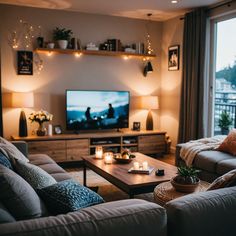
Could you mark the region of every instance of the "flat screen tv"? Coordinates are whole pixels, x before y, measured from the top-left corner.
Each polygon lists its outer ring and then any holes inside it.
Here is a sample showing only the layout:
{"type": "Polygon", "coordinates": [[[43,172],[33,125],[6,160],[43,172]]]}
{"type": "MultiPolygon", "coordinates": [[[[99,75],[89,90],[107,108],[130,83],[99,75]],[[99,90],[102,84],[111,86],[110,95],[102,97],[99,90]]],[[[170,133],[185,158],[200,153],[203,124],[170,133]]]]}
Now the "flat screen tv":
{"type": "Polygon", "coordinates": [[[128,91],[96,91],[74,90],[66,90],[66,121],[67,129],[76,131],[81,130],[113,129],[126,128],[129,126],[129,101],[130,97],[128,91]]]}

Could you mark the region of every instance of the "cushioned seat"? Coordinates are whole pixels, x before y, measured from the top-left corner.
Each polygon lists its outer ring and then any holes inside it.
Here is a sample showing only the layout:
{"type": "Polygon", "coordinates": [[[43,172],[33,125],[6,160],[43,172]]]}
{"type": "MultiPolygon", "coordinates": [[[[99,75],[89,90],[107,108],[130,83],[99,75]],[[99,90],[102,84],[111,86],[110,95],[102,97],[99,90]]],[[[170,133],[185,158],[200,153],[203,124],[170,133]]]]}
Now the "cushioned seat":
{"type": "Polygon", "coordinates": [[[52,164],[54,163],[55,165],[55,161],[52,160],[48,155],[44,154],[32,154],[28,156],[29,159],[31,164],[37,165],[37,166],[45,164],[52,164]]]}
{"type": "Polygon", "coordinates": [[[71,179],[71,176],[67,173],[55,173],[50,175],[58,182],[69,179],[71,179]]]}
{"type": "Polygon", "coordinates": [[[230,158],[232,159],[225,160],[218,163],[217,168],[216,170],[217,174],[222,175],[234,169],[236,169],[236,158],[230,158]]]}
{"type": "Polygon", "coordinates": [[[195,158],[193,163],[194,167],[211,172],[216,172],[217,164],[222,161],[225,160],[232,159],[232,155],[225,153],[217,151],[202,151],[195,158]]]}

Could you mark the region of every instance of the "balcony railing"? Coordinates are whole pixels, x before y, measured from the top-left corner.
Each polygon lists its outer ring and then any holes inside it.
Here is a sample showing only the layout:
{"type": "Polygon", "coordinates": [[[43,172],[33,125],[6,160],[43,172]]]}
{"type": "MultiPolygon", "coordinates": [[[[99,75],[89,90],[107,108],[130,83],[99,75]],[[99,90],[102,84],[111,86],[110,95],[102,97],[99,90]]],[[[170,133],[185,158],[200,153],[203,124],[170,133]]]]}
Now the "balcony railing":
{"type": "Polygon", "coordinates": [[[216,92],[215,97],[215,103],[214,122],[214,135],[221,134],[221,130],[219,126],[218,127],[219,121],[219,119],[222,112],[225,111],[229,114],[231,119],[232,119],[233,123],[232,127],[229,128],[236,128],[236,98],[234,99],[235,93],[220,92],[216,92]]]}

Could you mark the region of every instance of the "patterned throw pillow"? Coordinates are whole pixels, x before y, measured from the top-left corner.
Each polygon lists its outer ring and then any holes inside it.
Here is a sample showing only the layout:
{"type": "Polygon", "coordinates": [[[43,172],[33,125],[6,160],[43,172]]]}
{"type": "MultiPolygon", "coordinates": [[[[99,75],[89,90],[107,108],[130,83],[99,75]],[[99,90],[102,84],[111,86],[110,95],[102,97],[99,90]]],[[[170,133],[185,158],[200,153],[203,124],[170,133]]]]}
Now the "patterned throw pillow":
{"type": "Polygon", "coordinates": [[[13,169],[11,164],[9,160],[4,154],[0,152],[0,164],[5,166],[6,167],[10,169],[13,169]]]}
{"type": "Polygon", "coordinates": [[[232,155],[236,156],[236,129],[233,129],[228,135],[218,148],[217,150],[220,151],[232,154],[232,155]]]}
{"type": "Polygon", "coordinates": [[[56,183],[58,182],[49,174],[41,168],[35,165],[18,160],[15,164],[15,169],[19,175],[23,178],[35,189],[37,189],[47,187],[56,183]]]}
{"type": "Polygon", "coordinates": [[[42,189],[39,189],[38,192],[40,196],[44,201],[50,212],[54,214],[63,214],[81,209],[90,206],[104,202],[103,198],[99,195],[91,190],[83,186],[71,179],[70,180],[66,180],[42,189]]]}
{"type": "Polygon", "coordinates": [[[221,176],[218,178],[212,183],[210,185],[207,189],[207,191],[210,190],[218,189],[223,188],[229,187],[236,186],[236,169],[235,169],[231,171],[230,171],[222,176],[221,176]]]}
{"type": "Polygon", "coordinates": [[[5,139],[1,137],[0,138],[0,150],[8,159],[12,161],[17,160],[21,160],[25,162],[29,162],[28,158],[27,158],[11,143],[5,139]]]}

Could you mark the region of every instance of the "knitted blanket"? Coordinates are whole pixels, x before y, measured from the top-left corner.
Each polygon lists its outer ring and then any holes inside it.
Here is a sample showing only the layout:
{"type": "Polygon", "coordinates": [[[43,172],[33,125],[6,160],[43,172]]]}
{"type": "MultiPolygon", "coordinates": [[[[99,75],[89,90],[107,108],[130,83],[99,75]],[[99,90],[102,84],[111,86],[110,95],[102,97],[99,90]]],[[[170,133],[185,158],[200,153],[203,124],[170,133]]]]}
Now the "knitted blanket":
{"type": "Polygon", "coordinates": [[[184,144],[183,145],[180,151],[180,156],[185,162],[187,166],[191,167],[194,160],[194,159],[199,152],[204,151],[212,150],[217,149],[222,142],[225,138],[227,136],[223,135],[220,135],[216,136],[208,138],[204,138],[192,141],[190,141],[184,144]]]}

